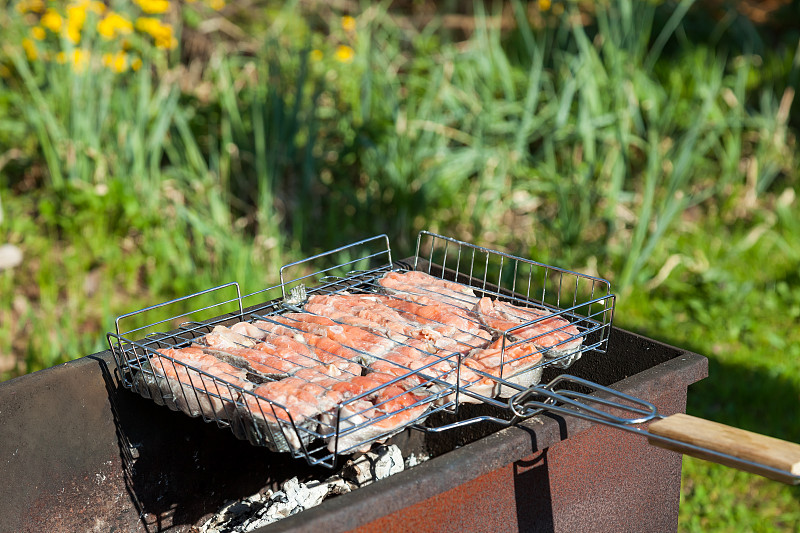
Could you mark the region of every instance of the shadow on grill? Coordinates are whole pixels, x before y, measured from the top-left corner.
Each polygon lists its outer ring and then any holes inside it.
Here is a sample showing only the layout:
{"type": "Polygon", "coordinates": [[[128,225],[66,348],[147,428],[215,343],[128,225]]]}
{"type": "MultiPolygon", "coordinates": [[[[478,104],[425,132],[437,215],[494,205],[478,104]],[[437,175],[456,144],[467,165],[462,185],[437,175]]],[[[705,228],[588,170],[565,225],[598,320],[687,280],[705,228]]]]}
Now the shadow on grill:
{"type": "MultiPolygon", "coordinates": [[[[514,482],[514,496],[516,504],[516,510],[517,524],[520,531],[548,533],[554,531],[555,526],[554,521],[549,476],[547,450],[543,450],[532,458],[515,462],[513,478],[514,482]]],[[[535,434],[531,432],[532,445],[535,449],[535,434]]]]}

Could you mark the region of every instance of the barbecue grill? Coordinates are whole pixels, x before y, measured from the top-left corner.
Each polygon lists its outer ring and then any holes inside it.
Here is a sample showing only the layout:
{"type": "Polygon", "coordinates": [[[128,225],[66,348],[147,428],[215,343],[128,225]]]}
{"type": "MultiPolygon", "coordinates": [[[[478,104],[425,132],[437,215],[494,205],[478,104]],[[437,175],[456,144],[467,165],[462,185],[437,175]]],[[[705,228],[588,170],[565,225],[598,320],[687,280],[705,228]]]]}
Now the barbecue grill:
{"type": "MultiPolygon", "coordinates": [[[[235,283],[119,317],[109,340],[111,350],[0,385],[0,404],[5,406],[0,444],[9,459],[0,515],[12,530],[41,529],[189,530],[225,502],[277,484],[289,477],[311,478],[335,465],[339,459],[378,439],[398,443],[405,453],[432,454],[432,460],[376,484],[330,500],[271,526],[269,530],[331,529],[383,530],[399,526],[440,531],[468,528],[572,530],[599,517],[614,530],[637,524],[645,508],[655,530],[676,527],[680,482],[680,455],[648,446],[641,434],[664,443],[665,437],[643,430],[641,424],[685,409],[686,387],[706,375],[705,358],[612,327],[614,297],[605,281],[423,232],[414,258],[394,262],[385,235],[283,267],[279,286],[242,297],[235,283]],[[422,376],[436,387],[425,414],[390,434],[372,434],[341,449],[337,441],[373,422],[347,423],[340,407],[331,421],[312,427],[295,420],[281,403],[261,397],[200,369],[187,367],[196,381],[171,383],[151,364],[159,350],[195,343],[219,326],[246,320],[267,320],[298,309],[310,294],[377,291],[376,280],[391,270],[419,270],[468,285],[480,294],[544,310],[542,317],[525,324],[560,317],[577,327],[581,348],[554,354],[530,339],[520,339],[510,331],[498,332],[502,348],[529,340],[528,352],[540,351],[541,363],[524,371],[534,376],[525,387],[507,373],[492,377],[507,389],[506,398],[476,394],[458,375],[463,353],[442,358],[454,370],[454,379],[430,366],[397,377],[422,376]],[[280,422],[271,425],[254,415],[245,396],[280,422]],[[337,255],[350,257],[319,270],[311,265],[337,255]],[[197,302],[189,312],[171,313],[174,306],[197,302]],[[204,425],[183,413],[214,423],[204,425]],[[360,252],[378,243],[378,251],[360,252]],[[479,402],[461,402],[462,394],[479,402]],[[214,426],[232,431],[238,440],[214,426]]],[[[798,474],[735,457],[725,456],[738,463],[794,481],[798,474]]],[[[666,439],[672,445],[692,448],[678,439],[666,439]]]]}

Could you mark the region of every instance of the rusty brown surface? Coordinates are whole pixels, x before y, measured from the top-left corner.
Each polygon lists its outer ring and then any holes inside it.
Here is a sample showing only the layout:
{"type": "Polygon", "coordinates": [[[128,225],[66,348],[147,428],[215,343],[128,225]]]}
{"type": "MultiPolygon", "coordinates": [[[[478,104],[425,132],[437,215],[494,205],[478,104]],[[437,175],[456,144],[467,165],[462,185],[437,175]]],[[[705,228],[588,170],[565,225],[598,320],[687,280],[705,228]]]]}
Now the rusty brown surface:
{"type": "MultiPolygon", "coordinates": [[[[269,533],[324,530],[331,533],[344,531],[613,531],[637,530],[646,511],[648,531],[674,530],[677,526],[681,456],[648,445],[645,438],[573,418],[543,416],[489,435],[397,475],[261,529],[259,533],[269,533]]],[[[602,382],[624,369],[624,358],[637,357],[627,367],[643,370],[615,385],[618,390],[655,402],[665,415],[684,410],[688,385],[707,377],[707,359],[620,331],[615,350],[605,361],[586,362],[576,369],[582,372],[599,363],[604,368],[595,370],[602,382]],[[653,364],[667,353],[675,357],[660,364],[653,364]]]]}
{"type": "MultiPolygon", "coordinates": [[[[0,531],[188,531],[228,500],[242,498],[291,477],[328,476],[331,471],[309,468],[304,462],[236,440],[228,430],[170,411],[119,387],[113,375],[113,361],[105,352],[0,384],[0,531]]],[[[484,436],[479,431],[442,435],[436,449],[449,452],[408,471],[330,501],[264,529],[268,531],[375,529],[413,523],[419,527],[491,524],[526,529],[533,519],[560,528],[576,524],[582,508],[585,516],[610,510],[612,503],[636,508],[636,500],[627,496],[640,493],[664,517],[676,516],[678,502],[679,456],[628,438],[615,430],[592,428],[588,422],[546,417],[484,436]],[[609,495],[626,496],[623,505],[609,495]]],[[[614,349],[601,358],[584,358],[569,371],[609,384],[631,375],[618,386],[644,398],[663,398],[661,409],[684,405],[687,385],[705,376],[705,358],[634,335],[614,330],[614,349]]],[[[420,433],[412,432],[412,441],[420,441],[420,433]]],[[[437,440],[426,437],[425,446],[437,440]]]]}
{"type": "Polygon", "coordinates": [[[114,364],[107,353],[85,358],[0,384],[0,497],[0,531],[47,531],[51,532],[98,531],[186,531],[222,506],[226,500],[248,496],[285,478],[289,473],[303,477],[314,475],[314,468],[235,439],[228,431],[172,411],[118,387],[111,374],[114,364]]]}
{"type": "Polygon", "coordinates": [[[103,462],[103,466],[91,474],[65,476],[61,474],[49,479],[50,490],[38,490],[36,499],[30,502],[28,507],[20,512],[20,519],[17,531],[42,532],[113,531],[124,525],[127,531],[144,531],[144,527],[137,527],[138,513],[130,503],[127,492],[121,489],[124,485],[123,474],[118,462],[112,458],[103,462]]]}
{"type": "MultiPolygon", "coordinates": [[[[652,531],[674,531],[677,527],[680,491],[681,456],[648,445],[642,437],[603,426],[593,426],[551,446],[489,472],[446,491],[372,521],[353,530],[362,533],[391,531],[442,532],[447,531],[540,532],[607,531],[612,532],[641,530],[643,517],[647,519],[646,529],[652,531]]],[[[667,413],[685,409],[685,395],[674,389],[663,389],[661,394],[649,398],[667,413]]]]}

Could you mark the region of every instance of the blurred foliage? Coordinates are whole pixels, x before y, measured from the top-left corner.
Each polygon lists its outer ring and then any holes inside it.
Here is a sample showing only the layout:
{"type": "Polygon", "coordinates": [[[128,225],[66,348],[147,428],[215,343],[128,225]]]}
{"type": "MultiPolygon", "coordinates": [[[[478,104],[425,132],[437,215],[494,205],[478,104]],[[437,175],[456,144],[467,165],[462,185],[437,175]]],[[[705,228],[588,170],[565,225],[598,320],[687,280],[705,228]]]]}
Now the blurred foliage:
{"type": "MultiPolygon", "coordinates": [[[[713,374],[690,391],[689,412],[796,441],[800,440],[793,410],[774,407],[800,401],[799,318],[800,228],[796,139],[800,12],[793,2],[690,1],[406,3],[335,7],[322,2],[253,3],[139,1],[102,3],[20,1],[2,5],[0,61],[0,241],[18,245],[26,256],[22,267],[0,272],[0,373],[5,379],[103,349],[115,315],[236,279],[247,293],[276,283],[279,265],[371,235],[388,233],[398,258],[412,253],[417,230],[428,229],[611,280],[617,293],[617,324],[710,356],[713,374]]],[[[797,530],[799,492],[703,462],[686,460],[681,530],[797,530]]]]}

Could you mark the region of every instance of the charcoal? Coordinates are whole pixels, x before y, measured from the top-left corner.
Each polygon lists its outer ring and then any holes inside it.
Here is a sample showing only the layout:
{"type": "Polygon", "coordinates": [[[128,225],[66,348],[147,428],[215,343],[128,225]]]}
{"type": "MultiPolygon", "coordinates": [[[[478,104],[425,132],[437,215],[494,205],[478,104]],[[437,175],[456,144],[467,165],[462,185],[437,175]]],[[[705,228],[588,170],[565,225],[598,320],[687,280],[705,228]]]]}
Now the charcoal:
{"type": "MultiPolygon", "coordinates": [[[[252,531],[320,504],[328,497],[347,493],[353,490],[402,471],[405,467],[405,462],[399,448],[394,445],[378,447],[347,463],[340,473],[323,480],[311,480],[307,482],[300,482],[296,476],[283,483],[278,491],[256,494],[240,500],[228,503],[196,530],[199,533],[243,533],[252,531]]],[[[425,457],[410,457],[409,462],[415,464],[424,461],[425,457]]]]}

